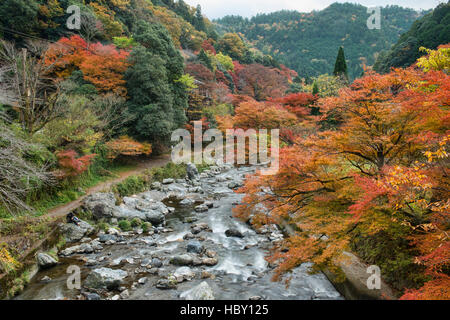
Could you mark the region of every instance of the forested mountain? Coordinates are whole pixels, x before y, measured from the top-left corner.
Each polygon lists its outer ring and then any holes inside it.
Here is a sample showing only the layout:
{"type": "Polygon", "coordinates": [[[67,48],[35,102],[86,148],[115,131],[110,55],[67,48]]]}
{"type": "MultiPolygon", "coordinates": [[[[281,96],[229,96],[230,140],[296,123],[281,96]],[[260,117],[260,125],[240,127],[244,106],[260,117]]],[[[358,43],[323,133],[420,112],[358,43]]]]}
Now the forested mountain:
{"type": "Polygon", "coordinates": [[[308,13],[303,13],[295,11],[283,11],[267,14],[261,14],[249,19],[238,16],[228,16],[216,21],[222,31],[234,31],[240,33],[255,46],[264,52],[272,55],[286,65],[295,70],[303,77],[310,77],[332,72],[339,46],[343,46],[346,54],[350,78],[359,77],[363,71],[362,64],[373,65],[377,56],[381,51],[389,49],[398,39],[402,33],[406,32],[417,18],[421,17],[422,13],[397,6],[388,6],[381,9],[381,29],[368,30],[367,21],[370,15],[365,7],[360,5],[347,3],[335,3],[321,11],[315,11],[308,13]]]}
{"type": "Polygon", "coordinates": [[[419,20],[415,21],[410,30],[402,35],[397,43],[387,52],[382,52],[378,58],[374,67],[376,71],[386,73],[393,67],[407,67],[414,63],[424,52],[420,52],[420,47],[435,49],[442,44],[450,43],[450,1],[446,4],[440,4],[433,12],[429,13],[419,20]]]}

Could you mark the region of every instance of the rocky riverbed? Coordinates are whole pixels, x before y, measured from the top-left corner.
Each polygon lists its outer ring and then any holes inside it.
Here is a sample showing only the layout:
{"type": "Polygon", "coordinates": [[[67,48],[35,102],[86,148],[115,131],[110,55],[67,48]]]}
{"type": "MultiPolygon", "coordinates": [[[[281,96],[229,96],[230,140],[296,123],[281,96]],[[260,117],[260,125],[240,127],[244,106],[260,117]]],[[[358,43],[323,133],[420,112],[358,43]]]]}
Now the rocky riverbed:
{"type": "Polygon", "coordinates": [[[187,180],[168,179],[152,185],[152,190],[132,197],[124,198],[120,205],[112,193],[99,193],[86,198],[84,208],[91,211],[95,219],[108,222],[111,226],[107,231],[96,232],[94,227],[84,221],[78,226],[63,223],[60,227],[68,243],[58,254],[59,260],[57,264],[48,256],[40,255],[41,269],[18,299],[75,299],[146,300],[185,299],[189,300],[226,299],[234,300],[285,299],[301,300],[320,299],[343,299],[323,274],[308,274],[310,265],[305,264],[293,270],[290,285],[287,289],[284,282],[272,282],[273,266],[267,264],[264,258],[275,242],[282,240],[283,236],[275,225],[257,233],[246,224],[232,217],[232,208],[240,202],[243,196],[233,191],[243,184],[246,174],[254,172],[255,168],[247,167],[235,168],[221,164],[199,175],[194,166],[189,166],[187,180]],[[78,266],[81,271],[81,289],[69,289],[67,285],[69,266],[78,266]],[[117,225],[121,219],[144,221],[149,228],[138,227],[128,232],[121,232],[117,225]]]}

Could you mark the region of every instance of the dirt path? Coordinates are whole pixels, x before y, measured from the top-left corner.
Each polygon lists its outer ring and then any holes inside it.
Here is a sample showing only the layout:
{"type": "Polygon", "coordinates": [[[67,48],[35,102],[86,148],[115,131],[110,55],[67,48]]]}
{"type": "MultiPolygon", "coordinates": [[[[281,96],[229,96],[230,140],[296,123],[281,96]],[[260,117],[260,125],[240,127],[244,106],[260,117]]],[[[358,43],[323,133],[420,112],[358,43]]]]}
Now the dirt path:
{"type": "Polygon", "coordinates": [[[148,169],[165,166],[166,164],[170,162],[170,153],[150,160],[144,161],[138,165],[137,169],[124,172],[120,173],[118,178],[117,178],[100,183],[86,190],[86,194],[78,199],[66,204],[57,207],[50,210],[45,216],[49,218],[57,218],[62,217],[66,215],[70,212],[79,207],[85,198],[90,195],[99,192],[106,190],[119,183],[131,176],[139,174],[148,169]]]}
{"type": "MultiPolygon", "coordinates": [[[[144,160],[138,164],[137,168],[133,170],[123,172],[119,174],[119,177],[100,183],[86,190],[86,194],[76,200],[54,208],[48,211],[48,213],[38,217],[30,217],[26,223],[30,223],[33,221],[40,220],[43,218],[47,218],[51,221],[55,221],[59,218],[63,217],[80,206],[85,198],[90,195],[99,192],[106,190],[130,177],[130,176],[139,174],[148,169],[165,166],[166,164],[170,162],[170,154],[166,154],[149,160],[144,160]]],[[[23,238],[22,234],[15,234],[17,235],[0,236],[0,243],[6,243],[23,238]]]]}

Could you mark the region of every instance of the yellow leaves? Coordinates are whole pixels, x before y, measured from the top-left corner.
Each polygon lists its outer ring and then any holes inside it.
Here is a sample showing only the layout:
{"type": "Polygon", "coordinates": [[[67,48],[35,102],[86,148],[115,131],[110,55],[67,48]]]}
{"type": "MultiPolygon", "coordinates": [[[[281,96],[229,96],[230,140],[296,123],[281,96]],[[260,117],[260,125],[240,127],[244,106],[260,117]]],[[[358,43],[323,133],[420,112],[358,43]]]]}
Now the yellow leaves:
{"type": "Polygon", "coordinates": [[[109,0],[110,3],[114,6],[119,8],[120,9],[124,9],[129,5],[130,1],[131,0],[109,0]]]}
{"type": "Polygon", "coordinates": [[[420,49],[421,52],[426,52],[427,56],[418,59],[417,65],[422,68],[426,73],[432,70],[437,71],[442,71],[446,72],[450,71],[450,47],[448,44],[439,47],[438,50],[432,50],[422,47],[420,49]]]}
{"type": "Polygon", "coordinates": [[[449,155],[447,151],[447,144],[449,143],[450,139],[450,135],[447,135],[440,140],[438,144],[439,148],[435,151],[428,151],[424,152],[424,154],[427,158],[429,163],[435,162],[438,159],[444,159],[449,157],[449,155]]]}
{"type": "Polygon", "coordinates": [[[12,271],[16,270],[21,267],[21,265],[18,261],[14,259],[4,245],[3,245],[1,246],[0,247],[0,273],[8,273],[12,271]]]}

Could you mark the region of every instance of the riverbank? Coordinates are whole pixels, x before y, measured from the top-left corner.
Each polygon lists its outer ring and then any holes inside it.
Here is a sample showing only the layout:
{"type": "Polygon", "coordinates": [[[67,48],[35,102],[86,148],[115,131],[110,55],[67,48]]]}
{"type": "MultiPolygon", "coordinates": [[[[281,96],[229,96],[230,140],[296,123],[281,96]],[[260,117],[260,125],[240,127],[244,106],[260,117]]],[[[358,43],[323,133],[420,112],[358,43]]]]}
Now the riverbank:
{"type": "Polygon", "coordinates": [[[86,197],[94,193],[106,190],[110,190],[113,186],[119,185],[131,177],[135,177],[153,168],[163,167],[170,162],[170,155],[166,154],[155,158],[139,161],[133,164],[118,168],[110,179],[102,180],[98,183],[86,189],[83,195],[74,200],[50,209],[47,212],[43,212],[41,207],[34,215],[25,215],[14,217],[0,219],[0,250],[9,257],[0,260],[5,270],[10,271],[5,273],[0,273],[0,297],[5,296],[9,293],[13,295],[15,291],[21,291],[22,287],[29,281],[35,261],[34,254],[37,250],[48,249],[48,246],[63,245],[65,240],[59,238],[56,228],[57,224],[62,221],[67,214],[79,208],[86,197]]]}

